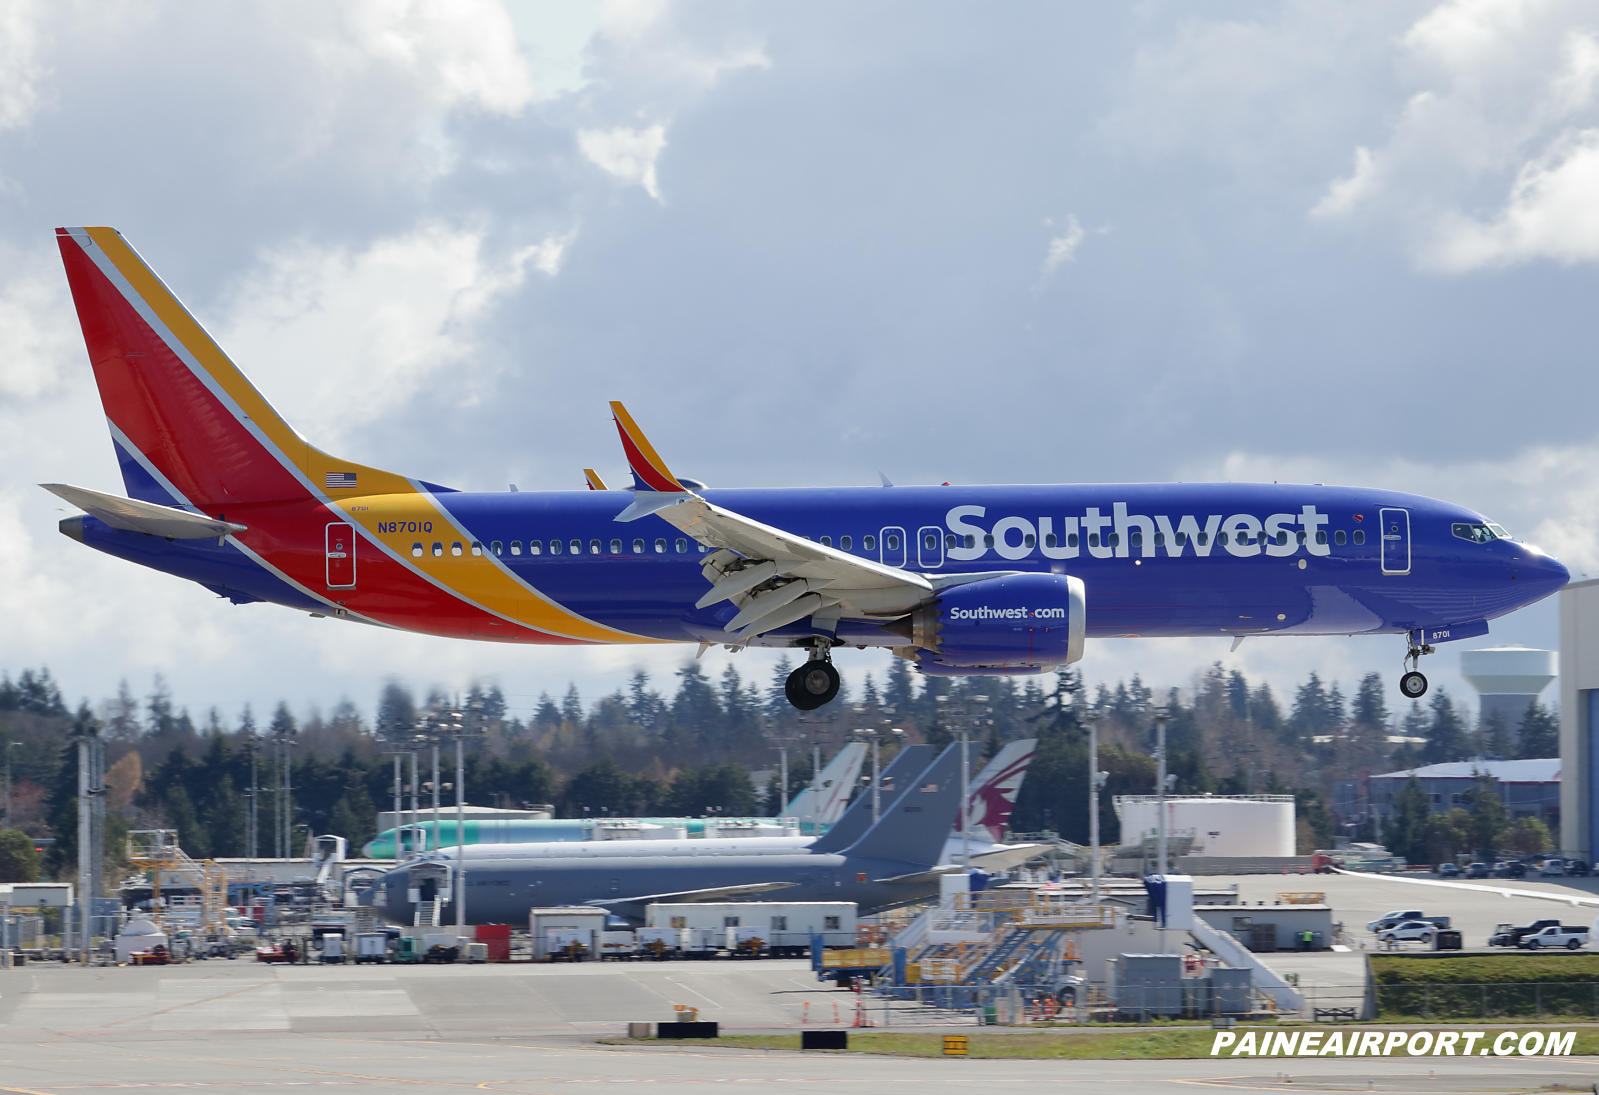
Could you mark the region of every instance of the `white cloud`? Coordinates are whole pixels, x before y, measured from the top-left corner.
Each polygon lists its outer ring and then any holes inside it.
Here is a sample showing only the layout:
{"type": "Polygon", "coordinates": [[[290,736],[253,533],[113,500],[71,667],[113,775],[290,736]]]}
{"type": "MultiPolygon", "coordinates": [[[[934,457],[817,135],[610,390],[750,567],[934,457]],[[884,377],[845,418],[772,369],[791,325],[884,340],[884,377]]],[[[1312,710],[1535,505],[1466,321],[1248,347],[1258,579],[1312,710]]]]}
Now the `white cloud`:
{"type": "Polygon", "coordinates": [[[48,5],[27,0],[13,0],[0,6],[0,131],[27,125],[48,97],[43,85],[49,70],[40,58],[41,36],[38,17],[48,5]]]}
{"type": "Polygon", "coordinates": [[[1352,173],[1347,178],[1336,181],[1330,186],[1327,193],[1312,211],[1313,216],[1324,217],[1336,217],[1348,213],[1362,202],[1376,189],[1377,183],[1375,162],[1368,147],[1356,147],[1352,173]]]}
{"type": "Polygon", "coordinates": [[[322,43],[325,59],[358,68],[374,62],[403,70],[428,88],[431,97],[442,107],[473,106],[496,114],[515,115],[532,101],[535,89],[525,59],[517,49],[515,30],[504,5],[493,0],[362,0],[339,6],[346,38],[322,43]]]}
{"type": "Polygon", "coordinates": [[[487,231],[432,223],[401,236],[380,240],[361,250],[319,247],[305,242],[276,248],[262,256],[262,267],[239,280],[230,290],[218,339],[313,443],[327,444],[407,403],[424,389],[439,385],[438,400],[470,403],[497,371],[493,361],[478,351],[477,332],[495,306],[522,283],[530,266],[553,276],[570,237],[551,237],[499,258],[486,251],[487,231]]]}
{"type": "Polygon", "coordinates": [[[1359,218],[1402,227],[1419,266],[1454,273],[1543,259],[1569,263],[1599,260],[1599,59],[1599,7],[1590,0],[1448,0],[1418,19],[1399,40],[1396,66],[1413,89],[1383,143],[1357,149],[1354,174],[1330,183],[1312,214],[1327,221],[1359,218]]]}
{"type": "Polygon", "coordinates": [[[1506,265],[1542,258],[1566,264],[1599,260],[1599,128],[1562,133],[1541,156],[1521,167],[1504,208],[1491,220],[1483,221],[1456,214],[1443,214],[1428,256],[1430,265],[1453,273],[1497,265],[1506,265]]]}
{"type": "Polygon", "coordinates": [[[57,255],[53,248],[13,257],[4,265],[16,272],[0,286],[0,332],[4,333],[5,345],[0,357],[0,400],[33,400],[52,391],[60,382],[68,363],[83,359],[83,346],[57,255]]]}
{"type": "Polygon", "coordinates": [[[1058,236],[1052,237],[1049,241],[1043,268],[1045,275],[1051,273],[1064,263],[1073,260],[1077,249],[1085,237],[1085,233],[1075,215],[1068,217],[1064,232],[1058,236]]]}
{"type": "Polygon", "coordinates": [[[579,146],[586,158],[603,170],[626,183],[640,185],[654,199],[661,201],[657,180],[656,162],[666,143],[665,127],[660,124],[643,129],[618,128],[607,130],[580,130],[577,136],[579,146]]]}

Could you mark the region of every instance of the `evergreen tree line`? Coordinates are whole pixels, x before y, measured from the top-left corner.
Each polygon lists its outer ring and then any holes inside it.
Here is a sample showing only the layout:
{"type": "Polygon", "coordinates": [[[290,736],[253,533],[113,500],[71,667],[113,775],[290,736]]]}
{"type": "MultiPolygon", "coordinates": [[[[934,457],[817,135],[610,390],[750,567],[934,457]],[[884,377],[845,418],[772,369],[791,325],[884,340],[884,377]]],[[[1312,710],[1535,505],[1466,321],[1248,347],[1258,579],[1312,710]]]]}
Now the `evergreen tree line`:
{"type": "MultiPolygon", "coordinates": [[[[902,728],[902,741],[943,745],[966,733],[980,756],[992,756],[1007,741],[1036,734],[1041,742],[1012,821],[1018,831],[1054,830],[1078,842],[1087,840],[1087,714],[1099,714],[1102,840],[1119,838],[1112,798],[1154,791],[1155,711],[1167,714],[1168,764],[1179,793],[1292,793],[1298,801],[1302,843],[1326,844],[1333,826],[1326,804],[1333,779],[1476,755],[1553,756],[1557,727],[1552,712],[1535,705],[1512,738],[1501,726],[1468,730],[1468,718],[1442,689],[1397,717],[1386,708],[1384,679],[1374,672],[1359,680],[1351,697],[1313,673],[1282,703],[1269,685],[1213,663],[1183,687],[1157,694],[1140,679],[1085,688],[1076,673],[1028,678],[920,678],[896,659],[881,679],[867,673],[824,709],[802,716],[787,704],[782,685],[793,664],[782,659],[764,681],[746,681],[731,658],[713,679],[698,660],[680,667],[668,695],[641,669],[624,689],[590,702],[570,685],[558,700],[543,692],[520,720],[497,685],[474,686],[463,696],[414,691],[400,680],[385,684],[370,720],[349,700],[299,719],[281,702],[261,724],[247,706],[235,721],[212,709],[195,720],[158,675],[142,699],[123,681],[114,697],[70,712],[47,668],[0,676],[0,726],[13,742],[16,824],[33,836],[56,836],[50,867],[75,863],[76,732],[96,732],[106,741],[110,814],[122,828],[176,827],[191,855],[243,856],[252,753],[257,763],[258,854],[273,855],[278,757],[290,753],[293,823],[298,834],[335,832],[359,845],[371,836],[376,812],[392,804],[394,741],[408,741],[428,708],[454,700],[469,709],[476,733],[467,752],[466,793],[474,805],[552,804],[560,816],[774,813],[810,779],[814,746],[826,762],[857,728],[902,728]],[[789,787],[779,788],[774,773],[758,794],[750,773],[777,770],[777,747],[789,746],[789,787]]],[[[453,783],[453,755],[444,757],[441,783],[453,783]]],[[[430,759],[423,755],[421,780],[431,779],[430,759]]]]}

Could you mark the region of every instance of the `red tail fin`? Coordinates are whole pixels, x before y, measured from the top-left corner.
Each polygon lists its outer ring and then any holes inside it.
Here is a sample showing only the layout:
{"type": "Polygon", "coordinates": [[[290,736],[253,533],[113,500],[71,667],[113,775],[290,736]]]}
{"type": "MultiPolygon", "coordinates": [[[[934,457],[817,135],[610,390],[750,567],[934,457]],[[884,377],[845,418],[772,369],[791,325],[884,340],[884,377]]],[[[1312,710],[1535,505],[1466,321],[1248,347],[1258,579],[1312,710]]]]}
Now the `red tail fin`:
{"type": "Polygon", "coordinates": [[[335,459],[307,444],[288,425],[115,229],[92,227],[57,230],[58,242],[103,404],[112,429],[130,495],[144,500],[215,508],[232,503],[336,498],[357,491],[364,495],[410,491],[414,488],[402,477],[335,459]]]}

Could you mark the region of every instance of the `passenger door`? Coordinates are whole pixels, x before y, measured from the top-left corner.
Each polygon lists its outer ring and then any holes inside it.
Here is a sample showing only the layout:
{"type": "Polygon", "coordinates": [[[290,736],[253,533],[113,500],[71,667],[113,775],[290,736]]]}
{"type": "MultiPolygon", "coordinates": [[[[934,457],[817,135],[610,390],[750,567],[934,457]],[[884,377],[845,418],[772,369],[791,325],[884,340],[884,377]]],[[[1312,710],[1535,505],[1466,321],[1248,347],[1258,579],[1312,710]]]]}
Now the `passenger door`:
{"type": "Polygon", "coordinates": [[[1411,564],[1410,523],[1408,509],[1384,508],[1379,511],[1380,520],[1381,566],[1383,575],[1409,575],[1411,564]]]}
{"type": "Polygon", "coordinates": [[[906,535],[902,527],[883,527],[880,532],[879,546],[880,560],[885,566],[904,567],[907,559],[906,535]]]}
{"type": "Polygon", "coordinates": [[[325,543],[327,587],[331,589],[353,589],[356,583],[355,560],[355,534],[353,526],[347,523],[333,523],[326,526],[325,543]]]}

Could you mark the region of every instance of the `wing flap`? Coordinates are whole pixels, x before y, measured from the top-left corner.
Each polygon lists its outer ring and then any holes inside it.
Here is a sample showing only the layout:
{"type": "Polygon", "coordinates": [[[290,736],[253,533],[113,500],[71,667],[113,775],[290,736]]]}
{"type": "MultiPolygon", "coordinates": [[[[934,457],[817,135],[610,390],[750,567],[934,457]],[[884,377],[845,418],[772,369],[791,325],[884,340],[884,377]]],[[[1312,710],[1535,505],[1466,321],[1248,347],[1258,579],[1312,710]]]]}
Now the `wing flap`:
{"type": "Polygon", "coordinates": [[[114,528],[172,539],[206,539],[247,531],[247,526],[209,518],[204,515],[64,484],[40,484],[43,488],[114,528]]]}

